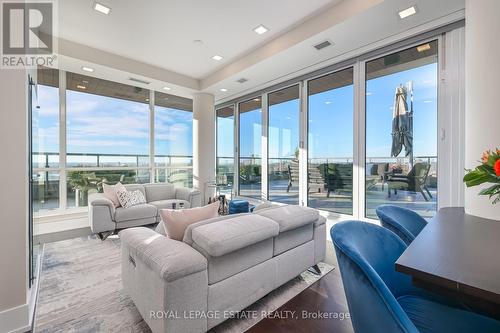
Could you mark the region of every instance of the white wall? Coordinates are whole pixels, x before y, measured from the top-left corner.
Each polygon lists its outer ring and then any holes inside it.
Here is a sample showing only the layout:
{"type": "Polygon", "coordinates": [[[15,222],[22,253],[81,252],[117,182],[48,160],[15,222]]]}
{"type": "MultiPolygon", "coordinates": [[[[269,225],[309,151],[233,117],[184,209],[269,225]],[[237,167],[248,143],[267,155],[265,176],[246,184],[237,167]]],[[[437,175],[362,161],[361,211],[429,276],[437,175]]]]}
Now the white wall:
{"type": "Polygon", "coordinates": [[[447,33],[442,37],[441,51],[439,60],[440,66],[439,107],[438,120],[439,124],[438,135],[438,151],[439,155],[438,172],[438,200],[439,208],[446,207],[464,207],[464,186],[462,181],[464,174],[464,149],[465,141],[464,137],[465,123],[465,28],[461,27],[447,33]]]}
{"type": "MultiPolygon", "coordinates": [[[[500,9],[500,0],[466,0],[466,62],[465,66],[466,84],[465,150],[465,168],[473,168],[477,165],[483,151],[500,147],[500,107],[498,101],[500,83],[500,72],[499,68],[500,48],[497,38],[500,33],[500,20],[498,16],[500,9]]],[[[500,220],[500,204],[492,205],[487,196],[480,196],[476,195],[483,186],[465,189],[465,208],[467,213],[486,218],[500,220]]]]}
{"type": "Polygon", "coordinates": [[[202,198],[208,199],[209,192],[204,190],[206,182],[215,180],[215,121],[214,98],[213,94],[201,93],[193,94],[193,187],[202,191],[202,198]]]}
{"type": "Polygon", "coordinates": [[[0,144],[2,155],[0,169],[2,189],[0,193],[0,302],[0,332],[8,332],[27,326],[29,321],[28,316],[27,296],[28,288],[28,250],[27,227],[28,223],[27,140],[27,72],[20,70],[10,70],[0,69],[0,144]]]}

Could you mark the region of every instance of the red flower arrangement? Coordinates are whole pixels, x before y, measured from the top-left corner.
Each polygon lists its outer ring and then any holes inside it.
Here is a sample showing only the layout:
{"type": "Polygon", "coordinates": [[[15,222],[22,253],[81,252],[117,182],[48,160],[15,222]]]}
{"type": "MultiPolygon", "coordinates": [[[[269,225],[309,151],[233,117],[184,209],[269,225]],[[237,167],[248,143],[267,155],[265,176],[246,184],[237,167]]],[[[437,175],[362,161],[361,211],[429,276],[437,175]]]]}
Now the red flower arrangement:
{"type": "Polygon", "coordinates": [[[467,172],[463,179],[467,187],[477,186],[484,183],[492,183],[493,185],[480,191],[478,195],[487,195],[491,198],[493,198],[493,204],[500,202],[500,149],[496,148],[495,152],[489,151],[484,152],[481,159],[482,164],[471,170],[466,170],[467,172]]]}

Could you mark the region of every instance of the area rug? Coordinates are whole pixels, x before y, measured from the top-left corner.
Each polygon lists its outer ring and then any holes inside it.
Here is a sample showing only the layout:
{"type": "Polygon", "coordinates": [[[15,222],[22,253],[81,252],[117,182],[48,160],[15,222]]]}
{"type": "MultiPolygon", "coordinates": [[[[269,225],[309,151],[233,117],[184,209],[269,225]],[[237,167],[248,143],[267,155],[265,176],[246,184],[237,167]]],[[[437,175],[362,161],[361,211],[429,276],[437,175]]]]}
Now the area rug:
{"type": "MultiPolygon", "coordinates": [[[[45,332],[151,332],[131,300],[123,291],[121,279],[120,256],[120,238],[108,238],[105,242],[91,236],[45,244],[39,293],[37,304],[34,332],[45,332]]],[[[299,276],[267,295],[245,310],[261,314],[272,312],[322,277],[306,271],[299,276]]],[[[244,332],[263,318],[263,316],[249,317],[241,316],[241,318],[230,319],[211,330],[211,332],[222,333],[244,332]]],[[[331,271],[334,267],[321,262],[319,266],[322,272],[322,276],[331,271]]]]}

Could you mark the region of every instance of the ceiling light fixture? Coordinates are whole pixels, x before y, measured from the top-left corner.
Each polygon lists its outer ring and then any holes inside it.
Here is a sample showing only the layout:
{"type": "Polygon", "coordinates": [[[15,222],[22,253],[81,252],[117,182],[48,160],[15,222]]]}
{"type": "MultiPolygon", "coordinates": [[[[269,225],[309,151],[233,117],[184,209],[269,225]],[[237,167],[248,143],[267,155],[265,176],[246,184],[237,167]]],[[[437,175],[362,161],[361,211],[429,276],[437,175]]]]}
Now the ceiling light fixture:
{"type": "Polygon", "coordinates": [[[75,86],[79,89],[85,90],[86,88],[86,86],[80,85],[75,86]]]}
{"type": "Polygon", "coordinates": [[[413,6],[398,12],[400,18],[403,19],[412,15],[416,14],[416,8],[417,7],[413,6]]]}
{"type": "Polygon", "coordinates": [[[260,100],[260,98],[257,98],[253,99],[253,101],[259,102],[260,100]]]}
{"type": "Polygon", "coordinates": [[[418,46],[417,47],[417,51],[419,52],[423,52],[431,49],[431,47],[429,43],[425,44],[422,45],[418,46]]]}
{"type": "Polygon", "coordinates": [[[214,60],[219,61],[223,59],[223,57],[219,55],[215,55],[211,58],[214,60]]]}
{"type": "Polygon", "coordinates": [[[260,25],[253,29],[253,31],[260,35],[266,33],[269,29],[265,27],[265,26],[261,24],[262,25],[260,25]]]}
{"type": "Polygon", "coordinates": [[[229,91],[225,88],[221,88],[220,91],[222,92],[226,92],[229,91]]]}
{"type": "Polygon", "coordinates": [[[164,87],[163,88],[163,89],[169,91],[167,90],[171,90],[171,88],[166,86],[164,87]]]}
{"type": "Polygon", "coordinates": [[[90,67],[83,66],[80,68],[84,71],[89,72],[94,72],[94,69],[90,67]]]}
{"type": "Polygon", "coordinates": [[[96,2],[94,4],[94,10],[95,10],[103,14],[108,15],[110,12],[111,8],[106,6],[100,3],[96,2]]]}

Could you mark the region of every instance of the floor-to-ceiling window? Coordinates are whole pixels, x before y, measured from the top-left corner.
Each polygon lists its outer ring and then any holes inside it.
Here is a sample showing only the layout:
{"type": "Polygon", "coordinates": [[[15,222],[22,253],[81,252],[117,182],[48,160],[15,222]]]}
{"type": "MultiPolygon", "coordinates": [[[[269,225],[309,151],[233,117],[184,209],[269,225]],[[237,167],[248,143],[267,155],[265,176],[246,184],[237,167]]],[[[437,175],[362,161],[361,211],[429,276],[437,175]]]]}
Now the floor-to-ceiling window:
{"type": "Polygon", "coordinates": [[[262,141],[262,119],[261,98],[258,97],[239,103],[239,195],[259,199],[262,197],[262,187],[261,170],[262,163],[261,159],[262,141]]]}
{"type": "Polygon", "coordinates": [[[343,70],[308,81],[308,206],[334,212],[351,215],[353,211],[353,149],[354,141],[353,122],[354,106],[353,67],[343,70]]]}
{"type": "Polygon", "coordinates": [[[437,208],[437,109],[438,45],[437,41],[432,41],[366,62],[366,164],[365,169],[366,201],[366,217],[376,217],[374,209],[381,204],[392,204],[411,209],[426,217],[433,216],[437,208]]]}
{"type": "Polygon", "coordinates": [[[300,114],[299,85],[295,85],[269,94],[268,95],[268,196],[269,200],[279,202],[290,204],[298,204],[299,200],[299,124],[300,114]]]}
{"type": "Polygon", "coordinates": [[[32,197],[33,211],[36,212],[59,208],[59,181],[60,177],[59,160],[59,71],[51,69],[39,69],[37,75],[38,84],[32,92],[32,160],[33,176],[32,197]]]}
{"type": "Polygon", "coordinates": [[[119,181],[123,183],[145,183],[150,181],[149,168],[149,90],[67,72],[66,106],[67,132],[66,144],[67,156],[66,160],[67,176],[67,207],[87,205],[88,192],[99,191],[103,183],[115,183],[119,181]]]}
{"type": "Polygon", "coordinates": [[[216,146],[217,153],[216,160],[216,176],[219,192],[225,194],[232,194],[234,182],[234,133],[234,106],[228,106],[216,110],[217,141],[216,146]]]}
{"type": "Polygon", "coordinates": [[[192,128],[193,119],[192,110],[192,100],[159,92],[155,92],[155,96],[154,100],[155,108],[154,112],[155,116],[154,126],[155,128],[155,159],[154,180],[157,182],[168,182],[178,186],[183,186],[192,187],[192,139],[193,135],[192,128]]]}
{"type": "Polygon", "coordinates": [[[192,99],[157,92],[153,95],[150,90],[79,74],[42,68],[38,71],[32,91],[31,133],[32,141],[32,203],[36,218],[48,210],[86,206],[90,192],[102,191],[102,183],[140,183],[168,181],[177,185],[192,187],[192,99]],[[153,156],[152,144],[156,148],[153,156]]]}

